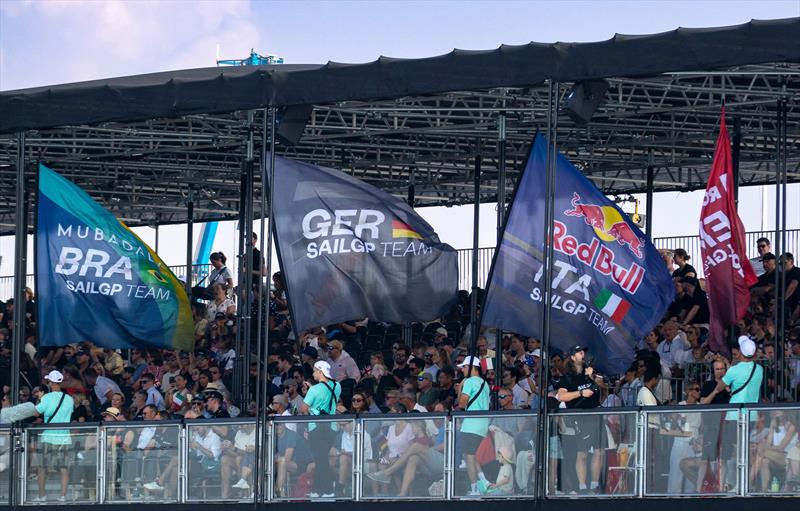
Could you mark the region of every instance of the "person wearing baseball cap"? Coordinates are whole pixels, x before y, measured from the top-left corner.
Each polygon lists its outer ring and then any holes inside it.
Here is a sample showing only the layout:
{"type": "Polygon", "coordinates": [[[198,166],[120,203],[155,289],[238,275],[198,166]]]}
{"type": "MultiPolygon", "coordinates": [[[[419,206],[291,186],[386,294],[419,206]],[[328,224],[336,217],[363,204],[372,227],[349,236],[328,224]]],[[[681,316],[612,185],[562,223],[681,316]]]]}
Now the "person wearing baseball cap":
{"type": "MultiPolygon", "coordinates": [[[[331,378],[331,366],[327,361],[321,360],[314,363],[312,376],[317,383],[312,386],[307,382],[303,383],[307,388],[306,395],[298,410],[301,415],[335,415],[336,407],[341,394],[341,385],[331,378]]],[[[336,432],[332,429],[331,423],[309,423],[308,428],[309,433],[308,439],[315,462],[315,473],[311,493],[326,498],[334,497],[333,486],[335,474],[329,463],[328,456],[329,451],[335,440],[336,432]]]]}
{"type": "MultiPolygon", "coordinates": [[[[737,363],[728,368],[725,374],[717,384],[715,391],[720,392],[727,389],[730,394],[729,403],[758,403],[760,399],[760,392],[765,370],[754,359],[757,350],[755,342],[749,336],[743,335],[738,338],[739,351],[735,353],[737,363]]],[[[739,411],[728,411],[722,424],[721,434],[721,451],[720,456],[722,460],[730,460],[735,454],[737,430],[739,411]]],[[[720,481],[725,481],[726,462],[722,461],[720,465],[720,481]]],[[[751,422],[756,419],[756,414],[751,412],[750,417],[751,422]]]]}
{"type": "MultiPolygon", "coordinates": [[[[601,450],[603,440],[601,434],[604,429],[599,427],[598,416],[584,415],[574,415],[566,419],[573,428],[580,433],[573,436],[574,448],[577,452],[575,467],[579,486],[578,493],[583,494],[592,494],[600,491],[599,481],[602,464],[601,450]],[[587,487],[587,475],[586,466],[590,451],[592,452],[591,469],[591,483],[587,487]]],[[[586,409],[597,408],[600,404],[600,391],[594,380],[593,369],[584,365],[586,347],[577,344],[570,347],[567,351],[569,358],[566,364],[565,373],[560,380],[556,398],[568,408],[577,408],[586,409]]]]}
{"type": "MultiPolygon", "coordinates": [[[[489,409],[490,399],[490,392],[489,385],[483,377],[481,358],[474,355],[469,355],[457,367],[462,370],[465,379],[457,385],[458,409],[469,411],[485,411],[489,409]]],[[[476,458],[476,453],[481,443],[488,432],[489,418],[466,418],[462,420],[459,439],[470,482],[470,489],[467,495],[479,495],[478,484],[479,479],[485,481],[486,479],[476,458]]]]}
{"type": "MultiPolygon", "coordinates": [[[[58,468],[61,482],[59,502],[65,502],[68,482],[72,450],[72,441],[69,430],[60,430],[48,429],[41,432],[39,439],[41,454],[33,460],[38,459],[39,463],[37,467],[38,498],[32,499],[36,502],[47,502],[46,491],[46,479],[49,468],[58,468]]],[[[36,415],[43,417],[44,424],[69,423],[75,406],[72,398],[67,393],[62,391],[61,387],[64,377],[62,373],[56,370],[52,370],[45,377],[51,391],[42,396],[36,407],[36,415]]]]}

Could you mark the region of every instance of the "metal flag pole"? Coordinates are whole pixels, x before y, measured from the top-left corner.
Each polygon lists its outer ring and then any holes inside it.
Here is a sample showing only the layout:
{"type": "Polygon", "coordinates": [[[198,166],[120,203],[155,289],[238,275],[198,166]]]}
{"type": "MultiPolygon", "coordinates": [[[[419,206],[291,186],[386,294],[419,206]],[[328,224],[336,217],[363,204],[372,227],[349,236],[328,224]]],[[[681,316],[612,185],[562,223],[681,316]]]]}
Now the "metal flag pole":
{"type": "Polygon", "coordinates": [[[187,195],[187,225],[186,248],[186,256],[185,260],[186,266],[184,287],[191,304],[192,278],[193,233],[194,215],[193,185],[189,183],[187,195]]]}
{"type": "Polygon", "coordinates": [[[548,423],[547,419],[546,394],[549,378],[551,309],[552,291],[553,255],[552,235],[554,222],[555,180],[557,151],[558,103],[558,94],[559,86],[558,82],[550,81],[548,95],[548,111],[547,130],[548,148],[546,164],[546,178],[545,195],[546,199],[545,222],[545,260],[543,304],[543,334],[538,381],[538,391],[540,396],[538,410],[538,429],[536,489],[538,497],[544,497],[546,492],[545,455],[547,449],[548,423]]]}
{"type": "Polygon", "coordinates": [[[653,239],[652,224],[652,214],[654,206],[654,176],[653,153],[651,148],[648,153],[648,163],[646,171],[646,194],[645,217],[645,231],[647,235],[651,240],[653,239]]]}

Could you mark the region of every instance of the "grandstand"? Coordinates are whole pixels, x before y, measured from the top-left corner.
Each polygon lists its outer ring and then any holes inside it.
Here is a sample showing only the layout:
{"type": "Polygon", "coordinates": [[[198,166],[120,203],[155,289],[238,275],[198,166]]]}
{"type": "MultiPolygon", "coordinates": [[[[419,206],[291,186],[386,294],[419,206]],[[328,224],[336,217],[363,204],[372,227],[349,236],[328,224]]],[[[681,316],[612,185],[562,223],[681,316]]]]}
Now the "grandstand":
{"type": "MultiPolygon", "coordinates": [[[[0,327],[16,326],[0,352],[8,367],[10,393],[2,406],[36,401],[43,375],[56,369],[77,402],[71,425],[0,424],[0,501],[7,504],[103,508],[128,502],[205,510],[222,503],[243,509],[298,506],[411,508],[423,501],[454,508],[490,499],[509,509],[534,504],[543,509],[585,506],[641,508],[644,498],[680,498],[711,509],[790,505],[778,499],[796,497],[800,483],[800,408],[797,404],[800,350],[797,302],[776,303],[768,291],[756,300],[744,326],[758,342],[758,359],[764,373],[757,405],[713,404],[716,392],[705,405],[693,393],[714,382],[720,357],[704,348],[699,325],[680,324],[685,357],[659,373],[658,407],[639,406],[635,398],[652,357],[644,354],[627,374],[610,375],[602,390],[606,406],[585,412],[553,408],[539,418],[535,372],[542,367],[554,372],[568,355],[551,353],[546,366],[536,356],[549,342],[517,337],[478,340],[479,357],[502,361],[492,378],[492,411],[465,412],[457,402],[456,376],[470,346],[464,332],[475,323],[464,291],[460,308],[438,323],[406,325],[351,321],[289,337],[290,323],[278,278],[270,304],[212,317],[202,305],[196,308],[196,351],[125,350],[124,354],[88,344],[38,351],[35,336],[35,290],[25,291],[26,246],[17,244],[13,307],[6,306],[0,327]],[[295,415],[318,360],[327,360],[337,382],[351,380],[335,416],[310,419],[295,415]],[[492,431],[476,481],[465,452],[472,439],[462,431],[472,420],[492,431]],[[582,459],[574,439],[580,432],[598,439],[590,465],[577,470],[572,459],[582,459]],[[336,430],[321,458],[306,442],[316,427],[336,430]],[[52,450],[53,437],[66,438],[67,449],[52,450]],[[322,473],[331,485],[318,489],[322,473]]],[[[707,29],[685,29],[649,36],[621,36],[599,43],[506,46],[483,52],[459,51],[427,59],[399,60],[384,58],[369,64],[273,65],[176,71],[0,93],[0,235],[24,237],[34,229],[35,162],[55,168],[130,226],[242,219],[247,226],[269,214],[263,179],[272,146],[279,155],[339,169],[422,207],[508,201],[535,132],[550,132],[563,152],[607,195],[704,189],[708,177],[720,105],[725,101],[733,129],[739,186],[771,185],[785,201],[786,183],[800,182],[800,18],[707,29]],[[554,113],[577,84],[605,79],[608,92],[587,124],[554,113]],[[279,120],[300,122],[300,138],[279,138],[277,131],[298,132],[279,120]]],[[[797,231],[787,231],[779,200],[776,230],[749,237],[769,239],[774,253],[799,252],[797,231]]],[[[466,270],[477,256],[488,262],[491,249],[474,250],[461,257],[462,289],[481,285],[478,274],[466,270]]],[[[700,259],[690,240],[657,240],[648,210],[646,231],[660,249],[686,248],[700,259]]],[[[667,318],[641,349],[658,353],[674,323],[667,318]]],[[[242,239],[240,259],[252,261],[252,246],[242,239]]],[[[238,287],[250,290],[245,272],[236,272],[238,287]]],[[[260,251],[271,260],[262,234],[260,251]]]]}

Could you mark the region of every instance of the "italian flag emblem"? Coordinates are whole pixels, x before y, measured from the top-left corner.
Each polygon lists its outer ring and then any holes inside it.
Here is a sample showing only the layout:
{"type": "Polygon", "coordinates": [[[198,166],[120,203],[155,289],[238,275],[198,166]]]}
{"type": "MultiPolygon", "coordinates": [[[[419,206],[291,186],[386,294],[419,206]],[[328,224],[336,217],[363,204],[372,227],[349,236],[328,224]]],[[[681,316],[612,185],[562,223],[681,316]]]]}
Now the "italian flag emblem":
{"type": "Polygon", "coordinates": [[[605,288],[595,299],[594,304],[614,322],[619,324],[623,319],[625,317],[631,306],[630,302],[623,299],[609,290],[605,288]]]}

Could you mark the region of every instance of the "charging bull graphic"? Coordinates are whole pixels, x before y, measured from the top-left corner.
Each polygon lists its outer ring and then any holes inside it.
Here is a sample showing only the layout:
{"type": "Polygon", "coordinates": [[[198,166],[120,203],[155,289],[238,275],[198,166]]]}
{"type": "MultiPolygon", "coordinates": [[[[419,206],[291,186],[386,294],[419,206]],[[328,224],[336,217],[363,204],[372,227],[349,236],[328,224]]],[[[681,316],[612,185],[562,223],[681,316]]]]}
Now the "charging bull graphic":
{"type": "Polygon", "coordinates": [[[644,257],[643,250],[646,242],[644,238],[638,237],[621,215],[617,209],[611,206],[601,206],[593,204],[580,203],[581,197],[577,192],[573,192],[573,197],[571,201],[572,209],[564,211],[564,215],[575,217],[583,217],[586,224],[592,227],[600,238],[606,241],[616,241],[622,246],[627,246],[636,257],[640,259],[644,257]]]}

